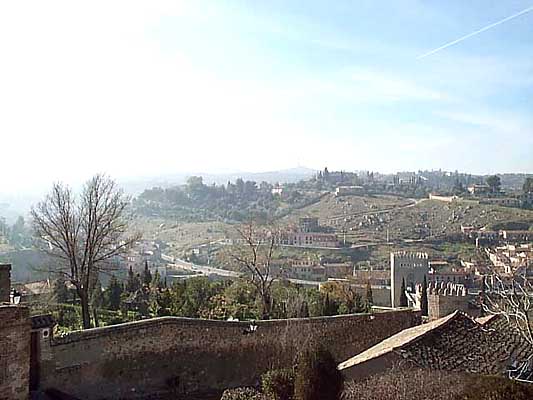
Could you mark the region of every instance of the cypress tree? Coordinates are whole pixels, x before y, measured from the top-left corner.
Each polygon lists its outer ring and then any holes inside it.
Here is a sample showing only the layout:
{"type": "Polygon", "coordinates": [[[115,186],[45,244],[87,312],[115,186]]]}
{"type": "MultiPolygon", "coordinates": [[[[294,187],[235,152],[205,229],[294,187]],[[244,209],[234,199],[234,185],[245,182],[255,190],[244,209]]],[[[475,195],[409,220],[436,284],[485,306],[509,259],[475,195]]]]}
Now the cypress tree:
{"type": "Polygon", "coordinates": [[[130,293],[132,293],[136,291],[140,287],[140,283],[138,279],[135,275],[132,269],[132,268],[131,264],[128,273],[128,277],[125,290],[130,293]]]}
{"type": "Polygon", "coordinates": [[[408,300],[406,294],[406,287],[405,280],[406,279],[402,278],[401,290],[399,302],[400,303],[399,306],[402,307],[407,307],[408,305],[408,300]]]}
{"type": "Polygon", "coordinates": [[[366,292],[365,307],[366,305],[367,311],[371,311],[373,304],[373,296],[372,289],[370,283],[370,281],[367,281],[366,292]]]}
{"type": "Polygon", "coordinates": [[[145,260],[145,267],[143,271],[141,279],[143,284],[144,285],[149,287],[152,282],[152,276],[150,271],[148,267],[148,262],[149,261],[145,260]]]}
{"type": "Polygon", "coordinates": [[[299,356],[294,385],[294,400],[338,400],[341,394],[343,385],[343,378],[340,372],[337,368],[337,363],[330,352],[321,345],[314,345],[308,346],[299,356]]]}
{"type": "Polygon", "coordinates": [[[428,305],[427,284],[427,280],[425,275],[424,275],[422,288],[421,295],[421,306],[420,304],[422,316],[428,316],[428,305]]]}
{"type": "Polygon", "coordinates": [[[120,309],[122,289],[122,287],[116,277],[114,276],[115,275],[111,276],[108,288],[106,291],[106,299],[108,308],[115,311],[120,309]]]}

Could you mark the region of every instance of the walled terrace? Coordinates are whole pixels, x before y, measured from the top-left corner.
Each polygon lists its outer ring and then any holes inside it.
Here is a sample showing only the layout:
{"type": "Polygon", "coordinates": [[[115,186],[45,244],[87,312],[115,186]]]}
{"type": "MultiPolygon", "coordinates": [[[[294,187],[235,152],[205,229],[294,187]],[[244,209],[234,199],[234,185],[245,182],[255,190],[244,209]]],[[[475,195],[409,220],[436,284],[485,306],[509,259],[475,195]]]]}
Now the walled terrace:
{"type": "Polygon", "coordinates": [[[262,372],[270,368],[293,365],[298,349],[311,340],[319,341],[331,350],[338,360],[343,360],[361,352],[402,330],[420,324],[420,313],[409,310],[402,310],[371,314],[360,314],[313,318],[243,322],[218,321],[171,317],[164,317],[75,332],[41,342],[38,365],[39,389],[53,388],[84,399],[120,398],[126,399],[143,398],[157,394],[194,395],[219,391],[231,387],[254,384],[262,372]]]}

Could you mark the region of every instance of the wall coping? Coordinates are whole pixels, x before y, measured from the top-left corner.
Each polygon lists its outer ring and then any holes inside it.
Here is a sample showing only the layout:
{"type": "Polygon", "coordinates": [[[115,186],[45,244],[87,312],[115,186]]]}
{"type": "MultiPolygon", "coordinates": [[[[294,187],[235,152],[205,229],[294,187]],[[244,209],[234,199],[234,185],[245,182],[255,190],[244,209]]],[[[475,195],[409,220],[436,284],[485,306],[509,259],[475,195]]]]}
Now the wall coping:
{"type": "Polygon", "coordinates": [[[150,326],[165,325],[172,325],[189,326],[209,328],[212,327],[234,327],[245,329],[249,327],[252,322],[259,327],[278,326],[286,326],[292,323],[299,324],[305,324],[325,322],[337,320],[366,319],[370,320],[379,319],[388,314],[411,314],[416,315],[417,311],[409,309],[402,310],[392,310],[372,314],[364,313],[302,318],[263,320],[230,321],[218,320],[214,320],[169,316],[152,318],[108,326],[75,331],[66,334],[62,336],[52,338],[51,345],[54,346],[92,339],[110,334],[122,332],[130,332],[133,330],[139,330],[150,326]]]}

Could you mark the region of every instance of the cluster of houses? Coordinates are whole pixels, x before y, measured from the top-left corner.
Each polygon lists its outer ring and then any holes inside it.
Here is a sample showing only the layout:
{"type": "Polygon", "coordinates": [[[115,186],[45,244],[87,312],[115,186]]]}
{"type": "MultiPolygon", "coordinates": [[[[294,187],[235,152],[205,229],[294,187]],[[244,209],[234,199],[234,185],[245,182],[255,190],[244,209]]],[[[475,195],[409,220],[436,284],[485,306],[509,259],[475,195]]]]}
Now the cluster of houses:
{"type": "Polygon", "coordinates": [[[516,245],[509,244],[490,248],[486,248],[485,251],[489,259],[492,264],[492,268],[501,275],[506,276],[513,276],[518,274],[522,276],[533,276],[532,272],[528,271],[530,264],[533,259],[533,244],[522,244],[516,245]]]}
{"type": "Polygon", "coordinates": [[[282,246],[306,247],[313,248],[339,248],[341,244],[338,239],[335,233],[328,232],[326,228],[320,226],[318,218],[310,217],[306,217],[304,218],[300,218],[298,225],[287,229],[280,233],[278,240],[278,244],[282,246]]]}
{"type": "Polygon", "coordinates": [[[478,247],[482,245],[491,245],[499,243],[523,243],[533,241],[533,231],[529,230],[488,230],[484,228],[476,228],[472,226],[461,226],[461,232],[464,238],[471,241],[474,241],[478,247]]]}

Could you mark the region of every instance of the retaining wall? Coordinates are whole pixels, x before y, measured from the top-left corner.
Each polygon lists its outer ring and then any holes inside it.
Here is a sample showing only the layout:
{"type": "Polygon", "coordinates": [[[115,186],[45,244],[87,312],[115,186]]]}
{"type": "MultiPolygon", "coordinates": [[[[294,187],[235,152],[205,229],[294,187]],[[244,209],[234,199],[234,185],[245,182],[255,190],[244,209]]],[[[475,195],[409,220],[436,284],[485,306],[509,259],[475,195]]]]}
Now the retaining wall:
{"type": "Polygon", "coordinates": [[[84,399],[121,398],[139,398],[160,392],[174,392],[178,394],[206,393],[230,387],[253,384],[262,372],[272,367],[293,365],[297,349],[313,338],[321,342],[330,349],[339,361],[344,360],[404,329],[419,324],[419,314],[412,311],[393,311],[370,315],[364,314],[301,319],[258,321],[256,332],[250,332],[250,323],[205,320],[171,317],[165,317],[76,332],[63,337],[55,338],[50,342],[51,358],[41,360],[41,387],[58,389],[84,399]]]}

